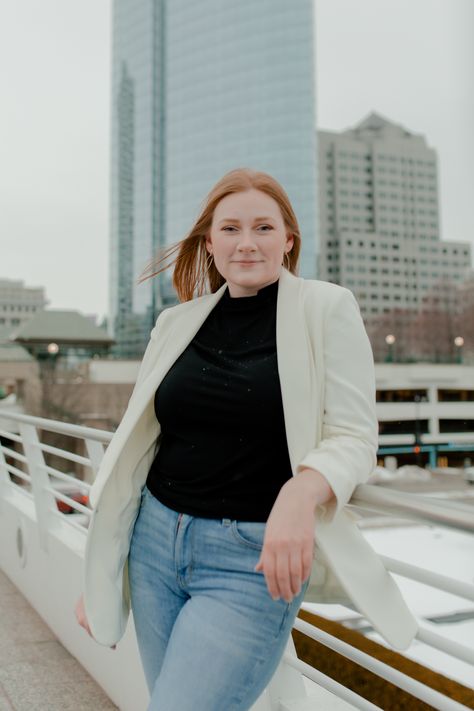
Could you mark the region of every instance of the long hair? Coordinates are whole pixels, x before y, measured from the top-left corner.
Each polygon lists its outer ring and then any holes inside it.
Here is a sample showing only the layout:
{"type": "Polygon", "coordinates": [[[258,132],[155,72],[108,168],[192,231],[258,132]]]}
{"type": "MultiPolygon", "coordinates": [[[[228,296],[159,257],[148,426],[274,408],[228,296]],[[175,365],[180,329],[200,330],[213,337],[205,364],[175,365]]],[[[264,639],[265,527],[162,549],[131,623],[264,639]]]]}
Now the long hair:
{"type": "Polygon", "coordinates": [[[296,275],[301,244],[301,240],[298,222],[288,197],[282,186],[269,174],[247,168],[237,168],[224,175],[212,188],[205,199],[199,215],[191,229],[184,239],[160,250],[146,267],[139,279],[138,284],[157,275],[175,264],[172,282],[181,303],[206,293],[206,285],[212,294],[219,289],[226,280],[218,271],[205,246],[205,237],[211,227],[214,211],[218,203],[227,195],[241,192],[251,189],[256,189],[270,196],[278,203],[285,225],[287,234],[293,236],[294,242],[291,251],[286,255],[288,271],[296,275]],[[178,253],[174,260],[165,265],[166,260],[177,251],[178,253]]]}

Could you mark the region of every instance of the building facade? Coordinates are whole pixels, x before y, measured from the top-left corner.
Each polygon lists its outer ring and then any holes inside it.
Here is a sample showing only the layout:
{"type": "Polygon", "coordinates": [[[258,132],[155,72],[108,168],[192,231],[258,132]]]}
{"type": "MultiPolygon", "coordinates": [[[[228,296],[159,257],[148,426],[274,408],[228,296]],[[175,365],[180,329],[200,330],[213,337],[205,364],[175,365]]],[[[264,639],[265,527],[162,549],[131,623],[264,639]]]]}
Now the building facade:
{"type": "Polygon", "coordinates": [[[378,458],[381,465],[385,456],[396,456],[399,464],[418,463],[422,466],[442,466],[463,467],[467,459],[474,461],[474,407],[474,364],[437,364],[415,363],[411,364],[377,364],[375,369],[376,375],[376,385],[377,415],[379,423],[379,447],[378,458]]]}
{"type": "Polygon", "coordinates": [[[158,249],[183,239],[191,227],[209,190],[221,176],[235,167],[247,167],[271,173],[285,187],[298,218],[302,239],[299,275],[310,278],[316,277],[317,228],[316,209],[316,151],[313,28],[313,1],[301,0],[296,5],[280,0],[244,0],[238,3],[203,0],[198,4],[190,0],[115,0],[113,16],[110,285],[109,328],[117,343],[116,355],[132,357],[142,353],[159,310],[177,300],[171,284],[171,270],[137,286],[137,279],[158,249]]]}
{"type": "Polygon", "coordinates": [[[26,287],[23,281],[1,278],[0,281],[0,328],[3,332],[14,331],[33,318],[35,314],[44,309],[47,303],[45,295],[45,291],[43,287],[26,287]]]}
{"type": "Polygon", "coordinates": [[[454,287],[468,277],[471,264],[471,247],[470,242],[440,241],[438,174],[436,152],[426,144],[424,136],[414,134],[376,114],[372,113],[354,128],[341,132],[318,131],[319,157],[320,249],[318,265],[318,277],[346,286],[354,292],[365,320],[398,310],[409,312],[415,311],[432,298],[440,299],[442,310],[455,313],[457,299],[454,287]]]}

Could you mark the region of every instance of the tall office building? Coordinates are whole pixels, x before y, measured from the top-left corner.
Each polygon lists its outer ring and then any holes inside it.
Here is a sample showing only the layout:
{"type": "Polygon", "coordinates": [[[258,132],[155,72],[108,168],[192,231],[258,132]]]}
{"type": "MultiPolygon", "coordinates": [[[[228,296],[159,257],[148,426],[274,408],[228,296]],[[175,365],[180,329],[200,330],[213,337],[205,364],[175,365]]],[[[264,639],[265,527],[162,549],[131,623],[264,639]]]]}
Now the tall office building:
{"type": "Polygon", "coordinates": [[[176,300],[169,272],[136,286],[137,277],[158,248],[185,238],[210,188],[225,173],[236,167],[249,167],[271,173],[282,183],[292,202],[299,221],[303,241],[299,274],[313,279],[316,275],[316,152],[312,0],[299,0],[297,4],[281,0],[200,0],[115,0],[113,15],[113,65],[111,191],[110,331],[117,341],[116,354],[131,357],[141,355],[159,309],[176,300]]]}
{"type": "Polygon", "coordinates": [[[376,114],[372,113],[352,129],[341,132],[318,131],[319,159],[320,247],[318,266],[318,277],[351,288],[359,302],[362,315],[367,318],[390,312],[394,309],[417,310],[427,296],[445,290],[444,308],[454,310],[456,297],[452,287],[466,277],[471,263],[470,242],[440,241],[438,183],[436,154],[421,135],[414,134],[376,114]]]}

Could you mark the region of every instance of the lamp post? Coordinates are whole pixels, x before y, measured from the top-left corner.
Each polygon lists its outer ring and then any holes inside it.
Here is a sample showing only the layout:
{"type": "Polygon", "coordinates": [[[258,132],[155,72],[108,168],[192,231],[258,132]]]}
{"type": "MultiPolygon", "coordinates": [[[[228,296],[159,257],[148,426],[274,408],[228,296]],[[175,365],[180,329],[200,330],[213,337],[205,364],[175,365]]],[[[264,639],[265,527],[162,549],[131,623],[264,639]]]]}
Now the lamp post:
{"type": "Polygon", "coordinates": [[[456,362],[462,364],[463,360],[463,351],[464,339],[462,336],[458,336],[454,338],[454,344],[457,349],[456,360],[456,362]]]}
{"type": "Polygon", "coordinates": [[[421,454],[421,450],[420,446],[421,442],[420,430],[419,411],[419,404],[421,400],[421,396],[417,393],[414,397],[415,405],[415,444],[416,462],[418,466],[420,466],[421,454]]]}
{"type": "Polygon", "coordinates": [[[40,354],[41,362],[42,390],[42,409],[46,416],[50,415],[50,411],[52,400],[52,392],[55,379],[55,372],[56,362],[59,352],[59,345],[55,342],[49,342],[46,347],[46,354],[43,350],[42,358],[40,354]]]}
{"type": "Polygon", "coordinates": [[[393,362],[393,344],[395,343],[396,339],[395,335],[391,334],[387,334],[385,338],[385,342],[386,342],[388,346],[388,350],[386,358],[386,362],[393,362]]]}
{"type": "Polygon", "coordinates": [[[426,402],[427,398],[423,395],[416,393],[414,397],[415,407],[415,436],[414,449],[416,456],[416,462],[418,466],[422,466],[421,446],[422,444],[421,438],[420,417],[420,402],[426,402]]]}

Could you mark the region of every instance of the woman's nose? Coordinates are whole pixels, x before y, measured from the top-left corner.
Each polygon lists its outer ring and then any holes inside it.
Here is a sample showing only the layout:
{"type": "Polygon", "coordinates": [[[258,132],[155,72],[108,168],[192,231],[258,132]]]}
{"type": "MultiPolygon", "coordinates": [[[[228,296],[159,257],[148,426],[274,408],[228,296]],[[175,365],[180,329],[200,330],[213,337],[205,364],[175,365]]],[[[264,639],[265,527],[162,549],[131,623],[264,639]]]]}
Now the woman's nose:
{"type": "Polygon", "coordinates": [[[254,237],[251,231],[242,230],[239,241],[239,248],[248,248],[250,247],[254,249],[255,245],[254,237]]]}

